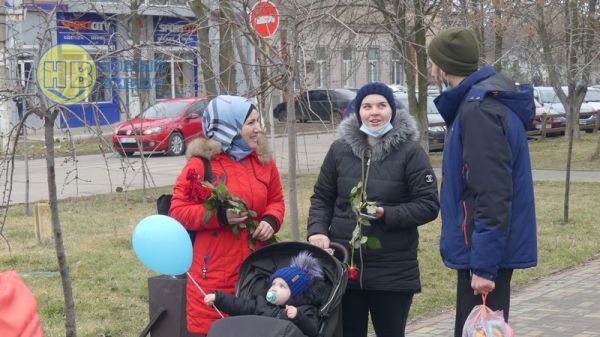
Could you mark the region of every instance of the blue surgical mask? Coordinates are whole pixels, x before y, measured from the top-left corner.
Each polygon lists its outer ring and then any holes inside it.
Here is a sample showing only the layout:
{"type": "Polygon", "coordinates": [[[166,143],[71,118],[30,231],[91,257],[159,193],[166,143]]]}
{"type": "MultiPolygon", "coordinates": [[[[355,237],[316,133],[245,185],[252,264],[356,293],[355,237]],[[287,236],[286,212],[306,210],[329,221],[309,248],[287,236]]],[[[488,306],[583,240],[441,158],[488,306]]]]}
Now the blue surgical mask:
{"type": "Polygon", "coordinates": [[[386,124],[382,127],[376,130],[371,129],[367,127],[364,123],[361,125],[360,130],[361,131],[371,137],[376,138],[380,138],[382,137],[391,130],[393,129],[393,127],[389,121],[387,124],[386,124]]]}

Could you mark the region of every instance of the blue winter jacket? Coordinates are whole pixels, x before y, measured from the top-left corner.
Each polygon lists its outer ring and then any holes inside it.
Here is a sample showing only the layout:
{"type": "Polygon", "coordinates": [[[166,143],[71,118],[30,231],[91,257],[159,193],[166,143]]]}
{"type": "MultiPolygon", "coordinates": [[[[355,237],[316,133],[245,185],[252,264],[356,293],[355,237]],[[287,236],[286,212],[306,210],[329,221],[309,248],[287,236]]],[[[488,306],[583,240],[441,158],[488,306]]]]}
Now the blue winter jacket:
{"type": "Polygon", "coordinates": [[[460,85],[442,93],[434,102],[448,126],[448,133],[444,149],[442,173],[441,202],[442,228],[440,250],[445,265],[454,269],[469,269],[477,275],[490,280],[495,280],[498,269],[531,267],[537,264],[536,224],[532,176],[526,129],[535,114],[532,87],[524,85],[518,85],[501,74],[495,74],[493,67],[485,67],[467,77],[460,85]]]}

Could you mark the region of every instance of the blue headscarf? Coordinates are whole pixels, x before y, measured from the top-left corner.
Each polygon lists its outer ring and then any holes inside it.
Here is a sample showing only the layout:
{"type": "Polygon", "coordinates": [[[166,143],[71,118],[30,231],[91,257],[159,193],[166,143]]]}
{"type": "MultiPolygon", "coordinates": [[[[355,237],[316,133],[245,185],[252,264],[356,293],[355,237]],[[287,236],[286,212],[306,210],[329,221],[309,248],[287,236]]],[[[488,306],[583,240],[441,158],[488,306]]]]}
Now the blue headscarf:
{"type": "Polygon", "coordinates": [[[225,95],[221,95],[211,100],[203,114],[202,121],[203,131],[206,138],[218,141],[221,145],[222,151],[232,156],[238,162],[250,154],[254,151],[245,143],[241,136],[241,129],[253,105],[244,97],[225,95]]]}

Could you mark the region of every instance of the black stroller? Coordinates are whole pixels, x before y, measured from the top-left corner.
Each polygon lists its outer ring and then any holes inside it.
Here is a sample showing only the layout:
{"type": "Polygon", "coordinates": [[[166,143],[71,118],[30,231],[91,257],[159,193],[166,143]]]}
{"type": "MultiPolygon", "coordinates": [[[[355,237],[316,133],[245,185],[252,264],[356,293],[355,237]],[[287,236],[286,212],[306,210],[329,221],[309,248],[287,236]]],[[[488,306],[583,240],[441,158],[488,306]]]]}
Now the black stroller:
{"type": "MultiPolygon", "coordinates": [[[[265,247],[249,255],[241,265],[239,273],[239,279],[236,289],[236,297],[251,298],[258,294],[264,294],[270,286],[269,280],[272,273],[281,267],[287,266],[291,258],[302,251],[308,251],[321,262],[324,273],[325,281],[329,287],[329,296],[319,310],[319,337],[325,337],[342,336],[341,329],[341,310],[340,305],[347,281],[347,265],[348,253],[344,247],[335,243],[331,245],[335,252],[334,257],[322,249],[306,243],[296,242],[284,242],[265,247]]],[[[234,337],[238,336],[253,337],[267,337],[272,336],[301,337],[305,336],[291,321],[268,317],[251,315],[228,317],[214,322],[207,337],[234,337]]]]}

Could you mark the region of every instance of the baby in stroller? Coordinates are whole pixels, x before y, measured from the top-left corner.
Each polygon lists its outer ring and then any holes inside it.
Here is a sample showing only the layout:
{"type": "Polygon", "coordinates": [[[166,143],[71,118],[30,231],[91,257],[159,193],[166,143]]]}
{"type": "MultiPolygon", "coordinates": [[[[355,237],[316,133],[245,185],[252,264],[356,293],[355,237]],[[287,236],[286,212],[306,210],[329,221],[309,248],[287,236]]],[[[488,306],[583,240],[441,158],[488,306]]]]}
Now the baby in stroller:
{"type": "Polygon", "coordinates": [[[323,279],[323,271],[317,259],[308,252],[304,251],[292,258],[290,266],[277,269],[270,277],[271,286],[265,296],[257,296],[252,299],[240,298],[229,294],[218,292],[206,295],[204,299],[205,303],[210,306],[214,305],[221,310],[233,316],[242,315],[259,315],[291,320],[306,336],[312,337],[317,336],[319,328],[319,319],[318,310],[327,295],[327,287],[323,279]]]}

